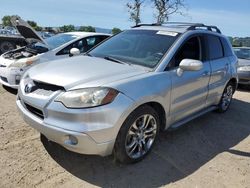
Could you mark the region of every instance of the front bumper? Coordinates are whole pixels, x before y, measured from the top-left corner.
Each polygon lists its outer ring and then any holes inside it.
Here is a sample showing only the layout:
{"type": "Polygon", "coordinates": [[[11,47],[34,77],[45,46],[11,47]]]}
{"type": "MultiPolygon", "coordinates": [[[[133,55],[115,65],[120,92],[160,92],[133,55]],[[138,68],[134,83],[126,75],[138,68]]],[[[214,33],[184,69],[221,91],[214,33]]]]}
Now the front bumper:
{"type": "Polygon", "coordinates": [[[21,77],[25,71],[24,69],[18,68],[1,67],[0,68],[0,82],[1,84],[11,88],[17,89],[20,81],[21,77]]]}
{"type": "Polygon", "coordinates": [[[98,144],[89,136],[87,134],[75,132],[59,128],[46,124],[40,119],[36,117],[29,113],[29,111],[24,108],[20,100],[17,100],[17,104],[18,108],[22,115],[26,123],[27,123],[39,132],[46,136],[49,140],[53,141],[61,145],[67,149],[78,153],[89,154],[97,154],[103,156],[110,154],[111,154],[113,148],[114,142],[115,141],[111,141],[106,143],[102,143],[98,144]],[[77,144],[74,139],[72,142],[71,137],[73,136],[77,141],[77,144]]]}
{"type": "MultiPolygon", "coordinates": [[[[116,138],[121,126],[129,112],[127,111],[133,103],[133,101],[120,93],[117,97],[118,99],[114,101],[111,104],[99,107],[87,109],[68,109],[58,102],[52,102],[49,104],[44,105],[44,107],[38,107],[40,104],[35,104],[34,100],[24,95],[19,91],[19,96],[17,100],[17,106],[25,121],[32,127],[44,135],[50,140],[55,142],[61,145],[67,149],[78,153],[95,155],[106,156],[112,154],[113,149],[116,138]],[[28,108],[27,107],[27,103],[42,111],[44,115],[44,118],[39,117],[28,108]]],[[[37,100],[35,101],[41,102],[41,100],[37,100]]]]}
{"type": "Polygon", "coordinates": [[[250,71],[238,71],[239,83],[239,84],[244,85],[250,85],[250,71]]]}

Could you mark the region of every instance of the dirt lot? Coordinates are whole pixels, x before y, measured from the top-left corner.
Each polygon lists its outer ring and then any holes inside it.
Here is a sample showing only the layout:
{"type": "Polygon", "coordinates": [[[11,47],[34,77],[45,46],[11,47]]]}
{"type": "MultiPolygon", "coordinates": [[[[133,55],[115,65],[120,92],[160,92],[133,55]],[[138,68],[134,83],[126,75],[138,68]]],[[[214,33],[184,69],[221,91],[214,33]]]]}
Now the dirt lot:
{"type": "Polygon", "coordinates": [[[137,164],[127,166],[115,164],[111,157],[106,157],[88,156],[76,154],[68,151],[54,143],[44,141],[40,142],[40,135],[23,121],[17,112],[15,104],[15,95],[6,90],[0,86],[0,188],[11,187],[88,187],[157,187],[161,186],[172,187],[238,187],[250,187],[250,92],[246,91],[239,91],[235,94],[233,103],[229,111],[222,115],[212,112],[191,122],[186,126],[174,132],[166,133],[162,134],[156,146],[151,154],[143,161],[137,164]]]}

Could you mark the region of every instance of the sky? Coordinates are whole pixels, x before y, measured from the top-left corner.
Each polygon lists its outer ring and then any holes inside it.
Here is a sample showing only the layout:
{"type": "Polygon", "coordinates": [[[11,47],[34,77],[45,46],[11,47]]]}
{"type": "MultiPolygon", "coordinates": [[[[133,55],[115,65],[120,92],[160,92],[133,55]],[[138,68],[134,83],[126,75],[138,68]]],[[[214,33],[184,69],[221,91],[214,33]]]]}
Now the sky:
{"type": "MultiPolygon", "coordinates": [[[[129,15],[126,8],[126,3],[130,0],[52,0],[0,0],[0,19],[5,15],[19,15],[25,20],[34,20],[41,26],[50,26],[54,27],[68,24],[72,24],[77,26],[84,25],[88,25],[110,29],[117,27],[122,29],[126,29],[131,27],[133,23],[129,21],[129,15]]],[[[170,21],[179,21],[201,23],[218,26],[226,36],[250,37],[250,0],[218,0],[214,1],[196,0],[184,0],[187,8],[182,10],[185,12],[185,16],[173,15],[170,17],[170,21]]],[[[143,23],[155,23],[155,12],[152,4],[142,7],[142,13],[141,17],[143,23]]]]}

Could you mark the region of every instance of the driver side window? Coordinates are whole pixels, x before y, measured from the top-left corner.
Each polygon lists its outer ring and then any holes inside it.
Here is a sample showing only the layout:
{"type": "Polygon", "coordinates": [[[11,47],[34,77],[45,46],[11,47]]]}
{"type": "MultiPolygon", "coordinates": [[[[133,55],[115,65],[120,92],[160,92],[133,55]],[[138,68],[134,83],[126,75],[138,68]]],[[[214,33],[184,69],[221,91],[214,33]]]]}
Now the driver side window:
{"type": "Polygon", "coordinates": [[[71,44],[63,49],[59,52],[58,51],[57,55],[65,55],[69,54],[71,49],[74,48],[75,48],[79,49],[81,53],[86,52],[88,50],[88,46],[87,41],[86,39],[82,39],[80,40],[79,40],[71,44]]]}
{"type": "Polygon", "coordinates": [[[201,40],[201,39],[199,38],[201,37],[193,37],[191,38],[185,42],[183,46],[179,49],[174,57],[171,62],[171,66],[172,68],[177,67],[179,67],[180,62],[184,59],[191,59],[198,60],[202,60],[201,40]]]}

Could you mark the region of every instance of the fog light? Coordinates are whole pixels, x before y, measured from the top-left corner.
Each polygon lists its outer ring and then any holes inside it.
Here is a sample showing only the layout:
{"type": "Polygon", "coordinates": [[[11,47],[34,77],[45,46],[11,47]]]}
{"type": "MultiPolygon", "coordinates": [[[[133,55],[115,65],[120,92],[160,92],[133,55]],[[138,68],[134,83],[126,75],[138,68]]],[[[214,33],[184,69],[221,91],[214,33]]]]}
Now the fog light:
{"type": "Polygon", "coordinates": [[[17,86],[20,82],[21,76],[20,75],[16,75],[15,79],[16,81],[17,86]]]}
{"type": "Polygon", "coordinates": [[[78,144],[78,140],[75,136],[69,135],[67,135],[65,140],[64,143],[68,145],[77,145],[78,144]]]}

